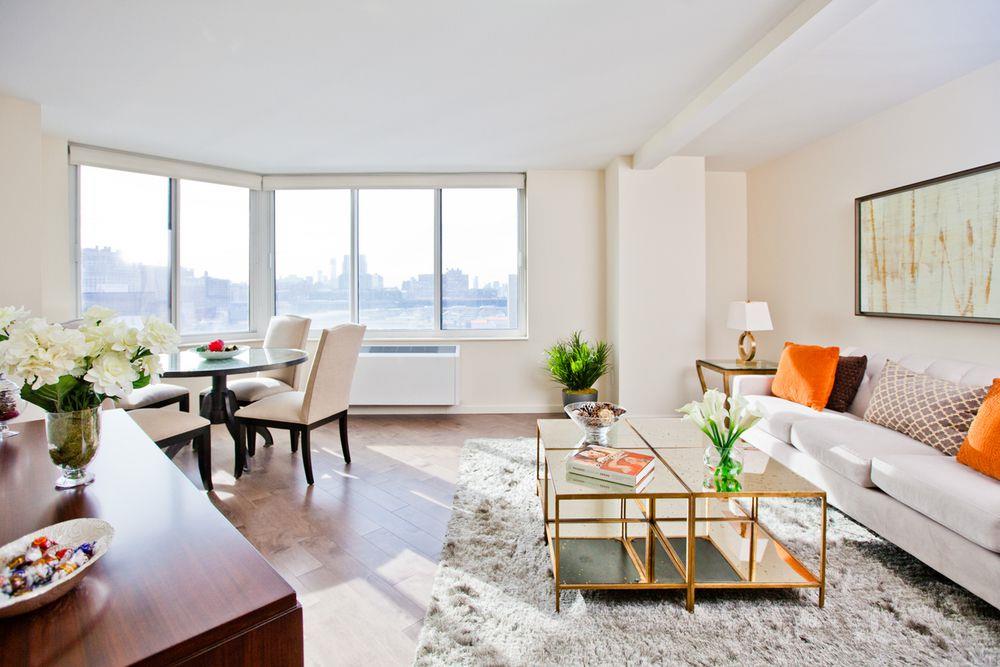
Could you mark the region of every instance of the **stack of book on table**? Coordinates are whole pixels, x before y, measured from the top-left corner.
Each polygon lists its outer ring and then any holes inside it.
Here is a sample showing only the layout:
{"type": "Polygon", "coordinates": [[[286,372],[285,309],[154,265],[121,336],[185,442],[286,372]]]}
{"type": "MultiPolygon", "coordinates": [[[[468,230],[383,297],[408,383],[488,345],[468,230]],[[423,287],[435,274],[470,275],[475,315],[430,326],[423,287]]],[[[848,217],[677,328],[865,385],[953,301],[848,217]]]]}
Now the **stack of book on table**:
{"type": "Polygon", "coordinates": [[[655,467],[655,456],[642,453],[593,445],[586,445],[567,456],[566,465],[567,473],[634,487],[638,490],[647,484],[655,467]]]}

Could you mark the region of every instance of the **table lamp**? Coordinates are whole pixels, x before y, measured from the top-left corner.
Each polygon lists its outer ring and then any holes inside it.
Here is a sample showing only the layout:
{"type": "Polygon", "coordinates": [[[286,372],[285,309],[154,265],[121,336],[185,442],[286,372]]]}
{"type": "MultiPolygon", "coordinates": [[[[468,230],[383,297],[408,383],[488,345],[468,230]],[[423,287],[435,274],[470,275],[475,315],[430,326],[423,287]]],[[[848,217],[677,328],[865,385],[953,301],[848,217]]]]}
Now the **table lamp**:
{"type": "Polygon", "coordinates": [[[745,362],[753,360],[756,352],[756,341],[751,331],[769,331],[773,329],[767,303],[760,301],[739,301],[730,303],[728,312],[727,327],[731,329],[742,331],[738,341],[738,347],[739,359],[745,362]]]}

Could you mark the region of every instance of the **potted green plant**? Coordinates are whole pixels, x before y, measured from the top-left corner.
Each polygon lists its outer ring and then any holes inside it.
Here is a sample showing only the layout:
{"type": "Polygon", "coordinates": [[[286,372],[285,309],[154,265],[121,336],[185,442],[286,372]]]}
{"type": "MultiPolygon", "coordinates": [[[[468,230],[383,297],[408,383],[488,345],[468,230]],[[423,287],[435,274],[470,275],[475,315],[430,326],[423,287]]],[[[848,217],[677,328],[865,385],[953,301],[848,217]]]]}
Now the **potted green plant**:
{"type": "Polygon", "coordinates": [[[569,339],[561,340],[546,350],[548,375],[557,383],[563,386],[563,405],[584,401],[597,401],[598,392],[593,385],[610,370],[611,345],[603,341],[589,343],[583,339],[580,331],[575,331],[569,339]]]}

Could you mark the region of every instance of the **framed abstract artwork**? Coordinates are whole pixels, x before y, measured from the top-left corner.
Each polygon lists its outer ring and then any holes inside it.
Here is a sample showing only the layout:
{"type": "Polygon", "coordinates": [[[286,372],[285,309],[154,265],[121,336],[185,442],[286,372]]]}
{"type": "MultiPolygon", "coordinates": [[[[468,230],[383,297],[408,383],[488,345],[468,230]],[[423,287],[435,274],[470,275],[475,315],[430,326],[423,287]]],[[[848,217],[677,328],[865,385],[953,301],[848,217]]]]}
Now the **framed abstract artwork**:
{"type": "Polygon", "coordinates": [[[855,199],[856,278],[855,311],[856,315],[946,320],[969,322],[1000,323],[1000,162],[991,164],[855,199]]]}

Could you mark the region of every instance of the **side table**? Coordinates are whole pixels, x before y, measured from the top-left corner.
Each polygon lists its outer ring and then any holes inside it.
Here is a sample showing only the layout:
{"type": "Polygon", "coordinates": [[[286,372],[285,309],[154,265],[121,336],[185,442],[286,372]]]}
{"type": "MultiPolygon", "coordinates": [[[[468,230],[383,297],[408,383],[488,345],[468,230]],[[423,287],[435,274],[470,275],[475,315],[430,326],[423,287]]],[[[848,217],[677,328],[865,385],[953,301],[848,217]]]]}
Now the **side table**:
{"type": "Polygon", "coordinates": [[[776,362],[761,360],[743,361],[736,359],[697,359],[696,368],[703,394],[708,388],[704,377],[704,368],[721,374],[723,379],[723,390],[726,395],[730,396],[730,378],[739,375],[770,375],[775,373],[778,366],[776,362]]]}

